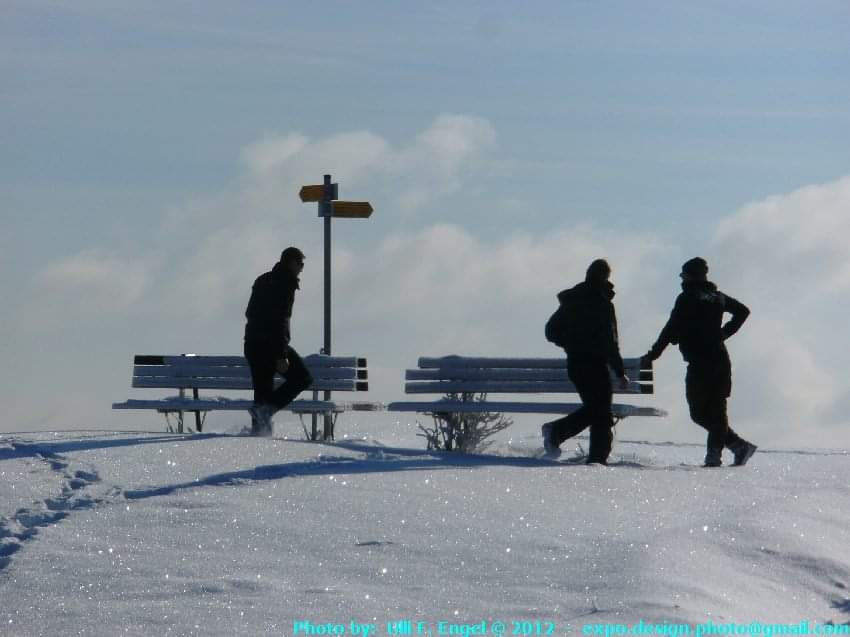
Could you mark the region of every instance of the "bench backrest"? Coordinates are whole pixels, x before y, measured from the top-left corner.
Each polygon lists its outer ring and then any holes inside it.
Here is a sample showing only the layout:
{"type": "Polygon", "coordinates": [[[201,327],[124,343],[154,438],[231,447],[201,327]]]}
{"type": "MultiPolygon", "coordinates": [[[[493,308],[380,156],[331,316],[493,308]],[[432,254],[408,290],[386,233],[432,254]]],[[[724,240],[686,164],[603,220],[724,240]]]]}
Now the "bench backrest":
{"type": "MultiPolygon", "coordinates": [[[[217,356],[184,354],[180,355],[137,355],[134,359],[132,386],[138,388],[215,389],[227,390],[249,390],[253,388],[249,365],[243,356],[217,356]]],[[[309,389],[324,391],[368,391],[368,375],[366,358],[357,357],[339,357],[314,354],[303,358],[305,364],[315,380],[309,389]]]]}
{"type": "MultiPolygon", "coordinates": [[[[443,394],[468,392],[473,393],[571,393],[576,391],[574,385],[567,379],[566,358],[495,358],[447,356],[438,358],[423,357],[418,360],[418,369],[407,369],[406,374],[405,393],[418,394],[432,393],[443,394]]],[[[623,359],[627,375],[631,381],[628,390],[619,389],[619,383],[613,382],[613,392],[627,394],[653,394],[653,375],[651,365],[642,366],[639,358],[623,359]]]]}

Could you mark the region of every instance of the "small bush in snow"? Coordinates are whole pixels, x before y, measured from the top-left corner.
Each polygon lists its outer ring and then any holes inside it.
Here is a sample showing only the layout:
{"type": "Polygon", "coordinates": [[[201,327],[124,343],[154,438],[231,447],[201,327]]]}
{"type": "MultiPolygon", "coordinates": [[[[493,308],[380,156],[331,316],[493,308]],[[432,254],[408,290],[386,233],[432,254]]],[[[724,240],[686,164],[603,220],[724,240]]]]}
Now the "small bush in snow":
{"type": "MultiPolygon", "coordinates": [[[[487,412],[477,413],[433,413],[433,429],[419,425],[427,442],[427,449],[434,449],[466,453],[483,450],[490,444],[486,439],[512,425],[514,420],[504,417],[501,413],[487,412]]],[[[469,392],[451,393],[444,396],[445,400],[468,402],[486,402],[486,393],[477,394],[469,392]]]]}

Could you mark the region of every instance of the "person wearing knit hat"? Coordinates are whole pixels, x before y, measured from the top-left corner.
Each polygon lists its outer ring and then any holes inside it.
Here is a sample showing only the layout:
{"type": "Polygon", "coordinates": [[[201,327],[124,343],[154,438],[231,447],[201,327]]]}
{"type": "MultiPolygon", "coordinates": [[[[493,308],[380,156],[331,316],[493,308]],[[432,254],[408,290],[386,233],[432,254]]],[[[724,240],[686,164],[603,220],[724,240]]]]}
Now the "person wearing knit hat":
{"type": "Polygon", "coordinates": [[[669,319],[652,347],[643,358],[646,364],[658,359],[668,344],[677,344],[688,366],[686,376],[686,396],[691,417],[696,423],[708,431],[705,467],[716,467],[722,465],[722,453],[724,446],[733,452],[733,466],[745,465],[758,447],[739,436],[728,424],[727,401],[731,393],[731,361],[724,342],[738,331],[749,315],[749,309],[736,299],[719,291],[716,285],[708,280],[708,265],[705,259],[697,256],[684,263],[680,275],[682,282],[682,292],[677,298],[669,319]],[[724,313],[731,313],[731,319],[723,325],[724,313]]]}
{"type": "Polygon", "coordinates": [[[705,259],[699,257],[695,257],[682,264],[682,273],[694,280],[705,280],[708,273],[708,265],[705,259]]]}

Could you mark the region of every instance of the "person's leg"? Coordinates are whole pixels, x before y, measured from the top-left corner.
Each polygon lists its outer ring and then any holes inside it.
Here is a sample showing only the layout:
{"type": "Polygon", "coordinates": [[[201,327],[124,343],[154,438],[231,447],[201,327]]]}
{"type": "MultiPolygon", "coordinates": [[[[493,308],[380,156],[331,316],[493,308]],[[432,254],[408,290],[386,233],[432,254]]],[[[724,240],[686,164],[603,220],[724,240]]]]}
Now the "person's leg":
{"type": "Polygon", "coordinates": [[[566,440],[577,435],[586,429],[590,424],[588,409],[582,392],[587,386],[587,373],[585,369],[586,365],[575,356],[570,362],[568,359],[567,373],[569,380],[573,383],[582,402],[582,406],[569,414],[550,423],[552,427],[552,438],[554,443],[559,446],[566,440]]]}
{"type": "Polygon", "coordinates": [[[553,442],[559,446],[568,439],[577,435],[586,429],[589,425],[589,421],[587,417],[587,409],[583,406],[565,416],[554,421],[551,421],[553,442]]]}
{"type": "Polygon", "coordinates": [[[291,347],[287,347],[287,356],[289,363],[289,367],[284,375],[285,382],[273,392],[271,401],[277,411],[284,408],[300,393],[311,385],[313,381],[312,377],[309,371],[306,367],[302,359],[295,349],[291,347]]]}
{"type": "Polygon", "coordinates": [[[693,422],[709,432],[712,430],[710,413],[711,395],[706,371],[692,362],[688,367],[685,380],[686,388],[686,399],[688,404],[690,416],[693,422]]]}
{"type": "MultiPolygon", "coordinates": [[[[252,430],[254,434],[263,433],[269,429],[268,422],[257,422],[258,409],[262,408],[270,413],[274,387],[275,360],[271,348],[261,343],[251,342],[245,342],[244,353],[250,368],[254,393],[254,407],[252,411],[252,430]]],[[[266,420],[264,414],[262,419],[266,420]]]]}
{"type": "Polygon", "coordinates": [[[583,401],[589,412],[590,426],[590,447],[588,457],[588,463],[607,463],[612,447],[613,437],[613,417],[611,412],[613,393],[610,372],[607,365],[603,362],[594,366],[588,376],[588,382],[583,389],[582,396],[583,401]]]}
{"type": "Polygon", "coordinates": [[[716,418],[725,424],[724,446],[734,453],[733,465],[738,466],[746,464],[750,457],[755,453],[757,446],[739,436],[729,425],[727,407],[728,398],[731,394],[732,381],[731,374],[731,362],[726,352],[718,373],[718,398],[716,406],[716,418]]]}
{"type": "Polygon", "coordinates": [[[689,364],[686,379],[686,396],[692,420],[707,431],[706,450],[706,465],[717,466],[721,463],[722,450],[727,441],[729,431],[726,407],[726,383],[723,376],[723,366],[720,361],[702,361],[689,364]]]}
{"type": "Polygon", "coordinates": [[[708,409],[710,416],[711,422],[716,423],[716,435],[717,439],[711,442],[734,451],[746,442],[729,426],[727,406],[727,397],[716,394],[710,402],[708,409]]]}
{"type": "Polygon", "coordinates": [[[261,344],[247,341],[244,346],[244,353],[250,368],[254,393],[254,403],[261,404],[270,402],[273,391],[274,365],[274,358],[269,349],[261,344]]]}
{"type": "Polygon", "coordinates": [[[724,431],[723,445],[727,448],[734,451],[747,444],[729,425],[727,406],[728,398],[731,394],[732,381],[731,372],[731,362],[727,352],[719,360],[716,372],[716,400],[712,402],[713,418],[723,424],[717,426],[724,431]]]}

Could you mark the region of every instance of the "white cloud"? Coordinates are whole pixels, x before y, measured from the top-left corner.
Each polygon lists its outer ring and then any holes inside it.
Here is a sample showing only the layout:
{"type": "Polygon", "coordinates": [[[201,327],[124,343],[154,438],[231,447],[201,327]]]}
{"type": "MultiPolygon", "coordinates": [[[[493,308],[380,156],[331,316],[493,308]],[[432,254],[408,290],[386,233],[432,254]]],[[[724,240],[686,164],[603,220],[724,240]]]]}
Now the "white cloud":
{"type": "Polygon", "coordinates": [[[246,169],[244,191],[257,203],[273,200],[279,205],[283,202],[297,203],[297,193],[301,185],[320,182],[323,174],[330,174],[342,181],[340,199],[349,199],[352,193],[389,183],[389,202],[391,207],[406,212],[420,210],[426,205],[459,189],[467,176],[474,173],[495,147],[497,133],[486,119],[462,115],[442,114],[408,144],[395,147],[387,140],[369,131],[355,131],[312,140],[299,133],[266,136],[261,140],[248,146],[242,153],[242,162],[246,169]]]}
{"type": "MultiPolygon", "coordinates": [[[[55,260],[36,276],[21,320],[52,315],[51,328],[76,319],[81,326],[95,317],[128,317],[120,348],[133,348],[134,320],[144,321],[144,339],[156,347],[215,352],[239,351],[244,307],[254,278],[273,264],[284,246],[306,247],[309,256],[294,318],[295,345],[307,353],[320,345],[322,306],[321,225],[315,218],[315,204],[303,205],[296,196],[301,184],[318,183],[326,171],[341,183],[341,198],[381,198],[382,231],[334,246],[334,350],[368,355],[383,379],[399,376],[388,386],[373,386],[376,399],[399,398],[403,369],[424,354],[557,355],[542,337],[542,324],[554,308],[556,292],[582,279],[588,262],[606,256],[613,266],[624,355],[643,353],[664,323],[676,293],[675,269],[683,256],[655,230],[641,234],[572,223],[568,217],[544,234],[511,229],[491,239],[460,223],[429,223],[429,214],[474,175],[487,169],[497,136],[486,119],[444,114],[405,144],[393,144],[372,132],[356,131],[313,140],[299,133],[268,136],[246,147],[241,157],[244,172],[228,190],[175,207],[162,227],[151,231],[159,237],[157,254],[139,260],[95,250],[55,260]]],[[[749,204],[720,222],[704,253],[721,288],[749,305],[754,315],[730,344],[736,371],[732,408],[736,427],[760,444],[831,444],[817,435],[845,435],[833,427],[845,414],[850,385],[844,378],[845,357],[835,352],[850,350],[843,297],[850,286],[850,252],[845,239],[850,232],[850,177],[749,204]]],[[[702,438],[701,430],[687,423],[681,363],[672,349],[657,369],[657,395],[648,402],[671,410],[672,419],[646,427],[655,435],[702,438]]]]}
{"type": "Polygon", "coordinates": [[[779,439],[791,440],[801,435],[809,437],[814,446],[830,446],[830,440],[818,437],[819,425],[824,425],[831,405],[839,396],[846,382],[820,361],[812,350],[795,337],[793,325],[779,317],[754,317],[745,326],[746,334],[729,342],[735,364],[733,396],[736,410],[740,419],[750,428],[762,431],[772,445],[779,439]]]}
{"type": "Polygon", "coordinates": [[[333,135],[326,138],[312,140],[300,134],[268,135],[263,139],[246,147],[241,155],[248,172],[246,176],[250,188],[273,188],[286,187],[289,197],[296,197],[300,186],[306,183],[321,183],[322,174],[344,175],[347,183],[355,183],[363,176],[382,169],[388,162],[392,152],[388,142],[376,134],[366,131],[357,131],[333,135]]]}
{"type": "Polygon", "coordinates": [[[554,353],[542,337],[542,324],[557,304],[555,293],[582,280],[587,266],[595,257],[607,256],[613,265],[620,292],[617,302],[626,316],[631,308],[641,304],[642,291],[636,287],[637,280],[647,284],[647,264],[658,255],[663,245],[651,237],[626,237],[589,228],[560,228],[545,236],[517,233],[490,244],[457,225],[431,226],[415,233],[391,235],[382,241],[377,252],[352,258],[349,269],[342,273],[341,296],[362,323],[382,322],[389,333],[401,322],[402,328],[423,344],[410,347],[412,356],[424,353],[416,349],[428,349],[435,354],[455,353],[527,356],[530,349],[554,353]],[[368,302],[358,306],[355,300],[367,298],[368,302]]]}
{"type": "MultiPolygon", "coordinates": [[[[487,120],[459,115],[442,115],[406,145],[394,149],[388,141],[369,131],[342,133],[313,141],[300,133],[269,135],[245,148],[241,155],[245,172],[234,190],[172,210],[165,237],[167,244],[188,246],[188,251],[172,255],[171,281],[162,283],[169,306],[182,315],[193,313],[206,317],[226,309],[233,311],[247,299],[246,283],[271,266],[285,245],[321,246],[321,226],[316,219],[315,204],[301,204],[297,194],[303,184],[321,183],[322,174],[329,173],[341,183],[340,199],[349,199],[346,192],[371,191],[364,183],[390,183],[385,214],[392,215],[393,207],[416,208],[454,191],[494,143],[495,133],[487,120]]],[[[305,279],[319,275],[320,254],[310,255],[305,279]]],[[[337,248],[336,267],[345,267],[344,253],[337,248]]]]}
{"type": "Polygon", "coordinates": [[[786,194],[773,196],[746,206],[720,223],[717,230],[716,243],[723,258],[739,257],[747,265],[737,273],[751,280],[757,278],[767,284],[780,283],[783,289],[793,291],[795,298],[799,295],[816,297],[850,288],[850,243],[847,239],[850,234],[850,176],[829,183],[809,186],[786,194]]]}
{"type": "Polygon", "coordinates": [[[459,115],[450,115],[446,114],[438,117],[431,127],[417,136],[417,141],[411,154],[423,156],[428,162],[429,166],[433,166],[445,175],[451,176],[456,174],[462,163],[495,146],[496,134],[491,124],[486,119],[459,115]]]}
{"type": "MultiPolygon", "coordinates": [[[[207,235],[199,240],[196,247],[177,262],[174,276],[170,280],[161,282],[162,303],[171,313],[186,317],[194,317],[205,322],[214,317],[233,313],[246,303],[253,278],[270,268],[281,252],[281,236],[285,237],[279,223],[254,223],[224,228],[207,235]]],[[[302,243],[295,237],[290,237],[292,243],[302,243]]]]}
{"type": "MultiPolygon", "coordinates": [[[[763,424],[764,428],[788,439],[808,435],[812,444],[830,446],[829,436],[818,438],[822,428],[835,423],[837,418],[849,422],[850,414],[839,407],[850,391],[850,383],[846,378],[846,352],[850,351],[850,337],[846,329],[846,319],[850,306],[846,296],[850,287],[850,215],[850,176],[829,183],[814,185],[747,205],[719,223],[713,246],[718,280],[728,282],[727,291],[747,304],[754,314],[734,341],[741,354],[737,357],[738,400],[746,419],[763,424]]],[[[831,437],[838,432],[828,429],[831,437]]],[[[846,432],[840,439],[850,439],[846,432]]]]}
{"type": "Polygon", "coordinates": [[[260,175],[266,175],[290,161],[305,149],[309,143],[309,138],[299,133],[293,133],[288,135],[278,136],[267,136],[262,140],[252,143],[243,150],[241,156],[243,163],[251,174],[260,175]]]}
{"type": "Polygon", "coordinates": [[[428,129],[419,134],[412,145],[395,153],[387,167],[388,171],[400,179],[403,185],[397,200],[398,207],[406,213],[418,210],[437,199],[457,191],[463,184],[466,177],[473,172],[470,168],[483,160],[496,146],[496,132],[488,120],[468,116],[447,114],[439,116],[428,129]]]}
{"type": "Polygon", "coordinates": [[[134,260],[93,250],[89,250],[51,262],[35,276],[34,287],[26,312],[38,324],[44,322],[51,323],[71,317],[84,317],[108,315],[125,312],[142,297],[152,283],[153,265],[152,260],[134,260]]]}

